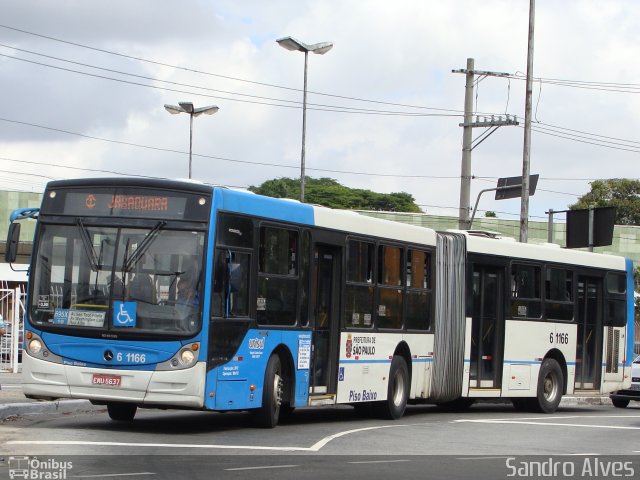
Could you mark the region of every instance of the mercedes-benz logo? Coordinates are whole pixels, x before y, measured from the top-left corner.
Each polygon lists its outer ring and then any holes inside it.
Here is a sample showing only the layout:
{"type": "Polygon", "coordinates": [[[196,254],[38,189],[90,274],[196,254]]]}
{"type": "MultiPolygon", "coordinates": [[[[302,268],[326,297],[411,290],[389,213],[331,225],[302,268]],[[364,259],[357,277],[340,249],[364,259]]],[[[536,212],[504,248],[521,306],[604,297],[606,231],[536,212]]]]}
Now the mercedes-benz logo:
{"type": "Polygon", "coordinates": [[[106,350],[104,353],[104,358],[106,361],[110,361],[113,360],[114,356],[112,351],[110,350],[106,350]]]}

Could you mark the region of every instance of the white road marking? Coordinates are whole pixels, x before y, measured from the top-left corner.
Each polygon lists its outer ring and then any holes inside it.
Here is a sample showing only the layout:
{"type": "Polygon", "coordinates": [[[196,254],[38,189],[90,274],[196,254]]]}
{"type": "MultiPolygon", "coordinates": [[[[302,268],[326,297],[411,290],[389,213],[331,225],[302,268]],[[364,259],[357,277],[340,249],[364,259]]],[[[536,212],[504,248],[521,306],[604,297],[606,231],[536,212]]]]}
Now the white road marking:
{"type": "Polygon", "coordinates": [[[227,471],[233,471],[254,470],[268,469],[285,468],[293,468],[301,466],[299,465],[273,465],[271,466],[261,466],[249,467],[229,468],[224,470],[227,471]]]}
{"type": "MultiPolygon", "coordinates": [[[[361,428],[340,432],[323,438],[310,447],[289,447],[267,446],[233,445],[203,444],[185,444],[151,443],[117,442],[97,441],[50,440],[15,440],[6,442],[7,445],[34,445],[73,446],[77,445],[92,446],[135,447],[167,448],[200,449],[227,449],[250,450],[275,451],[282,451],[317,452],[333,440],[349,434],[385,428],[394,428],[412,426],[403,424],[401,425],[386,425],[361,428]]],[[[411,424],[414,425],[423,425],[421,424],[411,424]]]]}
{"type": "Polygon", "coordinates": [[[356,461],[348,462],[346,463],[353,464],[366,464],[387,463],[394,463],[405,462],[409,462],[412,460],[403,459],[399,459],[401,460],[388,460],[368,461],[356,461]]]}
{"type": "Polygon", "coordinates": [[[513,457],[514,456],[486,456],[478,457],[480,456],[476,457],[458,457],[455,459],[460,460],[484,460],[501,459],[505,459],[513,457]]]}
{"type": "Polygon", "coordinates": [[[340,432],[336,434],[328,436],[322,439],[311,446],[309,450],[314,451],[318,451],[331,441],[337,438],[354,433],[365,431],[387,428],[405,427],[410,425],[383,425],[381,426],[368,427],[340,432]]]}
{"type": "Polygon", "coordinates": [[[102,441],[101,442],[52,440],[47,441],[43,440],[38,441],[34,440],[28,441],[23,441],[18,440],[6,442],[9,445],[64,445],[68,446],[77,445],[100,446],[131,447],[173,448],[218,449],[266,450],[277,451],[312,451],[308,448],[304,447],[277,447],[257,446],[235,445],[182,444],[156,443],[111,442],[102,441]]]}
{"type": "MultiPolygon", "coordinates": [[[[630,430],[640,430],[640,427],[617,426],[609,425],[599,425],[577,424],[553,422],[540,422],[516,420],[500,420],[496,419],[492,420],[466,420],[456,420],[455,423],[474,423],[497,424],[531,425],[548,426],[559,426],[568,427],[589,428],[611,429],[630,430]]],[[[590,417],[593,418],[600,418],[598,417],[590,417]]]]}
{"type": "Polygon", "coordinates": [[[136,472],[134,473],[122,473],[106,474],[84,475],[70,475],[69,478],[93,478],[114,477],[127,476],[150,475],[156,475],[156,473],[150,472],[136,472]]]}

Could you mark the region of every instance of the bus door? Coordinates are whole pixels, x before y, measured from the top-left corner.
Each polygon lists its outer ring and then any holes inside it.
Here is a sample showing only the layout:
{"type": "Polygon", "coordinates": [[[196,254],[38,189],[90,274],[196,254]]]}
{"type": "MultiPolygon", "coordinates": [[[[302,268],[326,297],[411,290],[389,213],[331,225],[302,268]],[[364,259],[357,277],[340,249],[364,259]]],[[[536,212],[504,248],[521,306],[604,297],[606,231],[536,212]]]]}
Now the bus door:
{"type": "Polygon", "coordinates": [[[337,365],[339,341],[340,297],[341,267],[342,263],[341,258],[342,251],[340,247],[321,244],[315,244],[313,253],[314,267],[312,283],[312,304],[314,324],[313,343],[313,357],[311,382],[311,395],[327,395],[336,393],[337,383],[337,365]]]}
{"type": "Polygon", "coordinates": [[[602,278],[583,276],[578,276],[578,308],[577,331],[575,389],[594,389],[599,388],[600,382],[602,347],[602,305],[603,283],[602,278]]]}
{"type": "Polygon", "coordinates": [[[499,388],[501,384],[504,335],[504,270],[498,267],[473,264],[472,291],[473,304],[472,319],[470,371],[470,388],[485,388],[492,389],[499,388]]]}

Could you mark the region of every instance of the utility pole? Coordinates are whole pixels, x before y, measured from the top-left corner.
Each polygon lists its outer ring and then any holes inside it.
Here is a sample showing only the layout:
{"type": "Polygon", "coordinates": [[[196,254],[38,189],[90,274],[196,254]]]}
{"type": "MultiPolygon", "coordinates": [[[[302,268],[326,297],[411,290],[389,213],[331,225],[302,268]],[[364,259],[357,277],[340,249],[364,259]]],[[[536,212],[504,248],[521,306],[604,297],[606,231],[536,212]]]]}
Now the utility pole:
{"type": "Polygon", "coordinates": [[[469,216],[470,198],[471,168],[472,121],[473,109],[473,104],[474,62],[473,58],[467,58],[464,109],[464,117],[462,155],[460,196],[459,211],[459,229],[465,230],[470,228],[470,220],[469,216]]]}
{"type": "Polygon", "coordinates": [[[527,243],[528,239],[529,187],[530,161],[531,133],[532,87],[533,65],[534,39],[535,9],[535,0],[530,0],[527,65],[526,82],[525,117],[523,154],[522,179],[521,213],[520,216],[520,242],[527,243]]]}
{"type": "Polygon", "coordinates": [[[467,230],[471,228],[470,211],[470,189],[472,176],[471,173],[471,153],[473,149],[483,141],[500,126],[507,125],[518,125],[515,116],[511,119],[507,114],[506,122],[500,117],[496,120],[493,116],[489,121],[486,118],[481,121],[479,118],[473,123],[473,96],[475,77],[476,74],[483,78],[489,76],[506,77],[510,74],[505,73],[484,71],[474,71],[474,58],[467,58],[467,69],[452,70],[452,73],[462,73],[466,74],[464,110],[464,122],[459,125],[463,127],[462,159],[461,170],[460,199],[459,208],[459,229],[463,230],[467,230]],[[475,127],[495,127],[490,133],[486,135],[474,146],[472,136],[472,129],[475,127]]]}

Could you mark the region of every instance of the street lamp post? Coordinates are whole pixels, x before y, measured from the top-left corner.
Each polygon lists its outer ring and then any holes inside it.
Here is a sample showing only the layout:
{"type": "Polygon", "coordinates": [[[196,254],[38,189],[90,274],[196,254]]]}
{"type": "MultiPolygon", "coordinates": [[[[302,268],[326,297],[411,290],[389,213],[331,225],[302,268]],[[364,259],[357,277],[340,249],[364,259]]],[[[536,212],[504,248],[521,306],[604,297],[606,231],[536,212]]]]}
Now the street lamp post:
{"type": "Polygon", "coordinates": [[[284,48],[291,51],[299,51],[304,52],[305,56],[304,67],[303,109],[302,136],[301,161],[300,196],[300,201],[304,203],[305,189],[305,148],[306,126],[307,81],[307,75],[308,53],[312,52],[316,54],[324,54],[330,50],[333,46],[333,42],[324,42],[308,45],[291,37],[284,37],[276,40],[279,45],[284,48]]]}
{"type": "Polygon", "coordinates": [[[192,102],[179,102],[178,106],[165,104],[164,106],[167,111],[172,114],[186,113],[190,115],[190,129],[189,152],[189,163],[188,178],[192,179],[192,149],[193,127],[193,118],[202,114],[211,115],[215,113],[220,109],[216,106],[210,106],[195,108],[192,102]]]}

